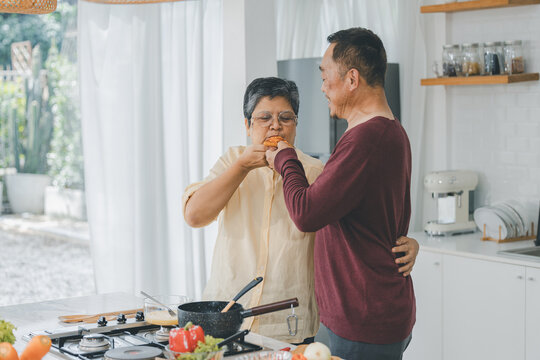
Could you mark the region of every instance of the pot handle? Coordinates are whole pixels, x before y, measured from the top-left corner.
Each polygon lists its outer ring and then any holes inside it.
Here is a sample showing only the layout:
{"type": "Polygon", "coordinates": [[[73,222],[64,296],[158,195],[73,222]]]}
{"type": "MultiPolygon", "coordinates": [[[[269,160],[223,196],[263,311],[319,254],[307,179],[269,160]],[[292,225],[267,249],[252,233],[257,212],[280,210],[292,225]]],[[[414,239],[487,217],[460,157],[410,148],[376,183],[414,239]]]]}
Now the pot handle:
{"type": "Polygon", "coordinates": [[[259,315],[277,311],[291,308],[292,307],[297,307],[299,304],[297,298],[293,298],[281,301],[263,305],[255,307],[240,312],[242,318],[259,315]]]}

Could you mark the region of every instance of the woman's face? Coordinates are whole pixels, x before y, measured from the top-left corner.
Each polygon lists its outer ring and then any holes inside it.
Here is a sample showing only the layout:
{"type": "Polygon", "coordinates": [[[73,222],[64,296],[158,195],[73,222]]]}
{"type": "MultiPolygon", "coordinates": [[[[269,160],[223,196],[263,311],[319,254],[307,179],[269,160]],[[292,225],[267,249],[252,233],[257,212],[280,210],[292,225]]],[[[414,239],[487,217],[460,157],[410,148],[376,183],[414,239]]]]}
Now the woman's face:
{"type": "Polygon", "coordinates": [[[245,119],[245,124],[248,136],[251,138],[253,144],[262,144],[266,138],[273,136],[282,136],[289,144],[294,145],[296,133],[296,115],[287,99],[280,96],[278,96],[271,99],[268,97],[261,98],[252,113],[251,126],[248,125],[247,119],[245,119]],[[294,117],[294,121],[290,120],[294,117]]]}

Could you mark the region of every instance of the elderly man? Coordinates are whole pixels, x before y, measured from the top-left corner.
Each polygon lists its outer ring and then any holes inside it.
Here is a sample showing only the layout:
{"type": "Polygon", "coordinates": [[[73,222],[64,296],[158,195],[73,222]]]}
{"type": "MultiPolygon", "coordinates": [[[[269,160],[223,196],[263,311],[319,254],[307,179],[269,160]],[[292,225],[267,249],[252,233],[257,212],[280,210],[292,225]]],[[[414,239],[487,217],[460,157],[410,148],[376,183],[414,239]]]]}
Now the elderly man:
{"type": "Polygon", "coordinates": [[[328,99],[331,116],[348,120],[348,128],[337,144],[323,171],[313,184],[306,180],[302,163],[298,159],[296,151],[283,141],[267,152],[267,162],[282,175],[285,200],[290,216],[301,231],[316,231],[315,252],[315,290],[321,321],[328,329],[332,354],[348,359],[400,360],[410,340],[415,318],[415,299],[411,277],[399,276],[393,249],[395,239],[407,233],[411,210],[410,197],[411,155],[408,137],[388,106],[383,87],[386,68],[386,53],[381,40],[371,31],[361,28],[353,28],[334,33],[327,38],[330,44],[321,61],[322,90],[328,99]]]}
{"type": "MultiPolygon", "coordinates": [[[[294,144],[300,95],[294,82],[276,78],[260,78],[253,81],[246,89],[244,99],[244,119],[246,131],[252,142],[249,146],[232,147],[220,158],[203,181],[188,186],[183,197],[185,219],[190,226],[197,227],[205,226],[219,217],[219,229],[214,251],[210,278],[202,298],[216,300],[229,300],[245,285],[255,277],[262,276],[264,281],[240,300],[244,307],[251,307],[298,296],[300,306],[294,310],[299,322],[291,321],[289,330],[284,312],[273,313],[244,320],[244,326],[255,332],[292,343],[310,342],[320,326],[314,292],[313,257],[314,233],[299,231],[288,215],[283,195],[283,184],[279,175],[269,168],[265,156],[266,147],[262,142],[273,136],[280,136],[290,144],[294,144]]],[[[396,250],[405,252],[405,256],[399,259],[406,264],[400,270],[406,275],[410,272],[418,250],[418,244],[414,239],[400,238],[396,250]]],[[[296,154],[305,171],[306,181],[311,184],[322,171],[323,165],[320,161],[304,154],[299,149],[296,154]]]]}

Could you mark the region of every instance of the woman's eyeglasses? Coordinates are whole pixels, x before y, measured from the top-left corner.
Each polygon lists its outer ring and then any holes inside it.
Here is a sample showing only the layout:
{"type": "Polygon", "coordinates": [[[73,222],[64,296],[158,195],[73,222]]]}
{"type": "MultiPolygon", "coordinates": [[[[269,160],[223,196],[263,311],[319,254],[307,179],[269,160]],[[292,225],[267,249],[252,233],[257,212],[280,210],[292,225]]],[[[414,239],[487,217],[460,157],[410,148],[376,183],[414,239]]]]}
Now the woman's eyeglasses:
{"type": "MultiPolygon", "coordinates": [[[[267,112],[263,112],[251,117],[251,119],[257,126],[264,127],[268,127],[274,122],[274,117],[271,113],[267,112]]],[[[297,116],[293,112],[289,111],[285,111],[278,114],[278,122],[283,126],[291,126],[297,124],[297,116]]]]}

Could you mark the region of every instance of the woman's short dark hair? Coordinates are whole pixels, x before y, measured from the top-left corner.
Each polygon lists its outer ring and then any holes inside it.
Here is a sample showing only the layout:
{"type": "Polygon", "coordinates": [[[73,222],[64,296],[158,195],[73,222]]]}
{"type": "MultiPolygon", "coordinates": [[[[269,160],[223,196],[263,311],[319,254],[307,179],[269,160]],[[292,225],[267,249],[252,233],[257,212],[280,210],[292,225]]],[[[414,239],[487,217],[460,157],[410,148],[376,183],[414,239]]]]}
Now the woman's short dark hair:
{"type": "Polygon", "coordinates": [[[274,77],[268,77],[264,78],[258,78],[252,81],[245,90],[243,107],[244,117],[248,119],[248,125],[251,126],[251,118],[254,110],[261,98],[265,97],[269,97],[272,99],[278,96],[284,97],[289,103],[293,109],[294,113],[298,116],[299,104],[299,94],[298,89],[294,81],[287,80],[274,77]]]}
{"type": "Polygon", "coordinates": [[[328,36],[328,42],[336,44],[333,50],[333,59],[340,67],[340,72],[342,76],[348,71],[353,68],[358,70],[359,74],[364,78],[369,86],[384,86],[385,75],[387,64],[386,53],[382,42],[378,36],[368,29],[357,27],[339,31],[328,36]]]}

